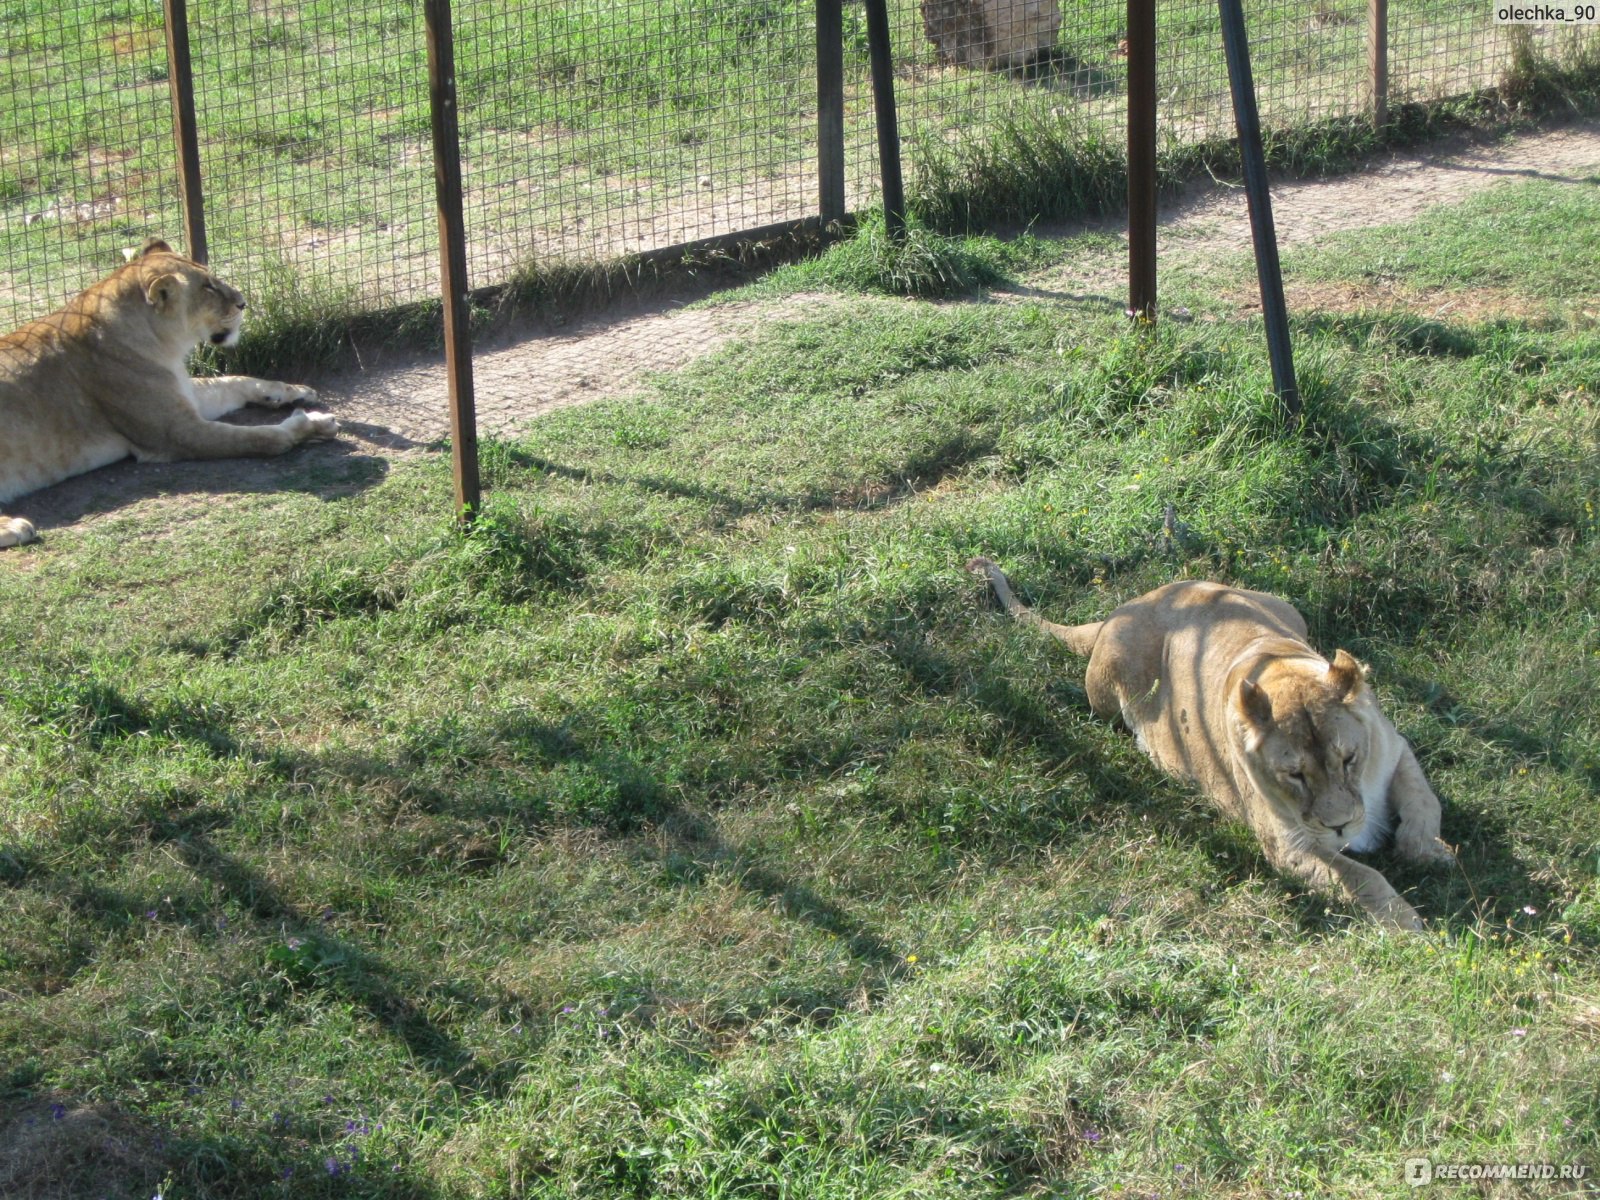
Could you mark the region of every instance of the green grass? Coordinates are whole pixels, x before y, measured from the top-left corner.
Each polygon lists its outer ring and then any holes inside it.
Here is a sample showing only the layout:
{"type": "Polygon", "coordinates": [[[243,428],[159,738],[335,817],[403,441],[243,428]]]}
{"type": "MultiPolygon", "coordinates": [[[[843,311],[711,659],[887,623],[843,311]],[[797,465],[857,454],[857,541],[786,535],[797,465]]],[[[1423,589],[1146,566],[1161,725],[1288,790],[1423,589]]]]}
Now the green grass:
{"type": "Polygon", "coordinates": [[[1596,298],[1600,285],[1588,264],[1600,256],[1600,235],[1591,221],[1600,175],[1584,178],[1531,180],[1483,191],[1453,208],[1437,210],[1410,226],[1334,236],[1314,250],[1298,250],[1289,255],[1285,268],[1307,278],[1355,278],[1376,283],[1400,282],[1417,289],[1494,289],[1569,305],[1596,298]],[[1552,241],[1561,243],[1553,253],[1552,241]]]}
{"type": "MultiPolygon", "coordinates": [[[[558,413],[483,455],[492,500],[472,534],[453,531],[445,462],[287,457],[279,492],[220,496],[190,521],[149,500],[0,559],[0,1191],[20,1196],[775,1197],[1402,1196],[1404,1159],[1600,1164],[1595,1009],[1600,993],[1600,523],[1599,339],[1591,323],[1429,328],[1401,318],[1299,314],[1295,335],[1308,424],[1295,436],[1277,428],[1259,326],[1227,320],[1141,332],[1066,299],[936,304],[866,296],[774,328],[626,399],[558,413]],[[1027,598],[1057,620],[1085,619],[1174,576],[1214,577],[1287,595],[1306,613],[1318,646],[1356,651],[1441,794],[1462,870],[1435,874],[1374,858],[1433,923],[1428,938],[1383,937],[1345,907],[1272,875],[1255,844],[1086,710],[1080,663],[994,612],[960,564],[980,550],[1003,562],[1027,598]],[[1160,537],[1167,503],[1191,531],[1175,550],[1160,537]]],[[[1200,307],[1222,284],[1212,277],[1169,287],[1166,303],[1200,307]]]]}

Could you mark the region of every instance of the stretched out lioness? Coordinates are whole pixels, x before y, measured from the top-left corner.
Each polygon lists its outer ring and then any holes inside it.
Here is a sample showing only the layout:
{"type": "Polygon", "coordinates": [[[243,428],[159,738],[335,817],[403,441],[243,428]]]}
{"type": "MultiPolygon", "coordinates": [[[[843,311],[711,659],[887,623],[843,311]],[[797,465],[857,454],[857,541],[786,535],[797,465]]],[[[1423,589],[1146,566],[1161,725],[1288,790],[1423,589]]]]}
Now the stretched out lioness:
{"type": "MultiPolygon", "coordinates": [[[[279,407],[316,398],[310,388],[238,376],[191,379],[184,368],[187,355],[201,342],[230,347],[237,342],[245,301],[239,292],[159,240],[152,240],[122,267],[78,295],[59,311],[0,339],[0,503],[132,455],[142,462],[277,455],[308,439],[331,437],[339,426],[329,414],[295,411],[279,424],[248,427],[214,423],[216,418],[250,404],[279,407]]],[[[0,549],[26,542],[37,536],[30,521],[0,514],[0,549]]]]}
{"type": "Polygon", "coordinates": [[[1252,826],[1271,865],[1320,889],[1340,892],[1388,926],[1420,931],[1421,918],[1379,872],[1342,854],[1373,850],[1392,832],[1398,853],[1419,862],[1452,862],[1455,855],[1439,840],[1440,806],[1407,743],[1379,709],[1360,663],[1341,649],[1330,664],[1307,644],[1305,621],[1290,604],[1274,596],[1201,581],[1175,582],[1123,604],[1102,621],[1069,627],[1043,620],[1015,599],[1000,568],[981,556],[966,566],[987,580],[1010,614],[1056,637],[1089,659],[1085,687],[1095,714],[1123,721],[1152,760],[1173,775],[1194,781],[1225,813],[1252,826]]]}

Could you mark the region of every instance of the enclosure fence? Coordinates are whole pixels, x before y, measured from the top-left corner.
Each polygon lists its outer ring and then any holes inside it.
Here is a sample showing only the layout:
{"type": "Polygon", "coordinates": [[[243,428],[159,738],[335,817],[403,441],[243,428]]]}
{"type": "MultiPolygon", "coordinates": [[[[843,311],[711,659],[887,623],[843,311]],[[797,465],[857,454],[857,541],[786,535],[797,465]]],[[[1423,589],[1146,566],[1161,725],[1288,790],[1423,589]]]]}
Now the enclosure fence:
{"type": "MultiPolygon", "coordinates": [[[[819,139],[819,15],[829,0],[456,0],[454,34],[469,280],[493,286],[550,263],[599,260],[756,230],[872,203],[879,178],[863,6],[831,0],[843,24],[842,61],[821,68],[839,74],[843,143],[819,139]],[[843,160],[843,195],[827,196],[818,174],[829,155],[843,160]]],[[[198,145],[196,186],[202,195],[210,262],[259,303],[288,311],[386,307],[437,295],[439,275],[422,5],[414,0],[192,0],[186,18],[198,145]]],[[[121,260],[121,250],[153,235],[183,241],[183,180],[174,136],[169,41],[161,0],[24,0],[0,7],[6,104],[0,108],[0,318],[8,327],[48,311],[121,260]]],[[[1125,0],[889,0],[900,127],[910,176],[922,155],[984,138],[1019,114],[1101,128],[1112,145],[1125,137],[1125,0]]],[[[1254,0],[1246,5],[1263,121],[1269,128],[1370,111],[1376,99],[1370,57],[1373,0],[1254,0]]],[[[1377,88],[1391,104],[1456,95],[1496,83],[1512,63],[1514,30],[1493,24],[1489,0],[1394,0],[1387,15],[1387,69],[1377,88]]],[[[1232,135],[1232,117],[1215,4],[1209,0],[1161,0],[1157,7],[1159,131],[1175,143],[1232,135]]],[[[1562,33],[1536,31],[1536,52],[1560,55],[1562,33]]]]}

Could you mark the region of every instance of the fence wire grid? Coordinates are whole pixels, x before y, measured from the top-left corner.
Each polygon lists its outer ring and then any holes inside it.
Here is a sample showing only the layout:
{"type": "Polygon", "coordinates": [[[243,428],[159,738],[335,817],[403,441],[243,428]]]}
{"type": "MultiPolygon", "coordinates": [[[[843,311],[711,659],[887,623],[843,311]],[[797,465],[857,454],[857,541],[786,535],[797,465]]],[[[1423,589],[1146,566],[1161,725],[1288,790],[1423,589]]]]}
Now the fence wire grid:
{"type": "MultiPolygon", "coordinates": [[[[454,23],[470,283],[491,286],[544,263],[601,260],[802,219],[818,212],[817,4],[812,0],[456,0],[454,23]]],[[[415,0],[192,0],[188,22],[210,261],[262,305],[379,308],[436,295],[438,265],[422,8],[415,0]]],[[[6,0],[0,4],[5,105],[0,111],[0,317],[8,328],[46,312],[121,261],[121,250],[155,234],[179,245],[183,228],[162,5],[158,0],[6,0]]],[[[897,93],[909,174],[919,152],[976,138],[1018,110],[1097,124],[1118,141],[1125,130],[1125,0],[889,0],[897,93]]],[[[1249,0],[1246,10],[1263,121],[1271,126],[1362,112],[1369,103],[1367,0],[1249,0]]],[[[1390,103],[1460,94],[1497,82],[1512,61],[1511,30],[1493,24],[1489,0],[1393,0],[1389,18],[1390,103]]],[[[1233,125],[1216,8],[1212,0],[1160,0],[1157,16],[1161,132],[1178,141],[1231,135],[1233,125]]],[[[848,0],[843,6],[846,207],[856,211],[876,194],[877,166],[864,6],[848,0]]],[[[1556,33],[1534,31],[1537,52],[1560,54],[1556,33]]]]}

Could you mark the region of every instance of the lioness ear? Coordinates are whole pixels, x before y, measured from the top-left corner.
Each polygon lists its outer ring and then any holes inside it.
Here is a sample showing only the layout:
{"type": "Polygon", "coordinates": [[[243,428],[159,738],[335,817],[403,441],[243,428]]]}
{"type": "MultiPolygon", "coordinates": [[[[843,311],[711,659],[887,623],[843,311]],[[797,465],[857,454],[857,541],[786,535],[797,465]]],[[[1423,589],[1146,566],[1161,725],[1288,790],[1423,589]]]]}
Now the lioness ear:
{"type": "Polygon", "coordinates": [[[1345,699],[1357,694],[1365,681],[1366,675],[1366,668],[1345,650],[1341,649],[1337,651],[1329,670],[1329,681],[1338,698],[1345,699]]]}
{"type": "Polygon", "coordinates": [[[1271,700],[1263,688],[1248,679],[1243,679],[1240,685],[1238,699],[1239,709],[1249,723],[1258,728],[1270,725],[1272,718],[1271,700]]]}
{"type": "Polygon", "coordinates": [[[149,237],[135,256],[140,257],[159,252],[171,253],[172,249],[166,241],[158,237],[149,237]]]}
{"type": "Polygon", "coordinates": [[[166,274],[157,278],[149,284],[146,290],[147,302],[160,313],[168,312],[177,299],[184,285],[184,281],[177,274],[166,274]]]}

